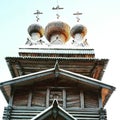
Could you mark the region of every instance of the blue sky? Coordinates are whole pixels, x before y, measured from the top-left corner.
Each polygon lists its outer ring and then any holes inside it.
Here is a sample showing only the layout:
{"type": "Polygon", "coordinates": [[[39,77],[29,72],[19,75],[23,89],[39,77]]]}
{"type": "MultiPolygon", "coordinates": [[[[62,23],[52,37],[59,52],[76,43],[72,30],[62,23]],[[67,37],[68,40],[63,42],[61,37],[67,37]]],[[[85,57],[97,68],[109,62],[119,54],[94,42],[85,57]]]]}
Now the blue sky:
{"type": "MultiPolygon", "coordinates": [[[[86,26],[88,30],[88,34],[86,36],[91,47],[95,49],[97,59],[98,58],[106,58],[110,59],[109,63],[107,67],[102,81],[112,85],[116,87],[117,88],[115,92],[114,92],[106,106],[107,111],[108,115],[108,120],[115,120],[119,118],[118,108],[119,103],[120,99],[120,88],[119,75],[120,61],[119,63],[120,56],[118,52],[120,51],[120,46],[119,42],[120,38],[120,1],[118,0],[58,0],[59,5],[65,9],[58,12],[61,15],[60,20],[67,22],[71,27],[75,24],[76,24],[76,20],[74,15],[72,14],[78,11],[82,12],[83,14],[80,18],[80,23],[86,26]]],[[[1,0],[0,3],[0,43],[1,41],[0,48],[0,62],[1,60],[0,67],[0,81],[8,80],[11,77],[8,70],[7,65],[4,59],[7,56],[18,56],[17,51],[18,53],[18,48],[22,45],[24,45],[28,36],[27,29],[29,25],[36,22],[33,14],[38,8],[44,14],[40,16],[40,19],[39,24],[40,24],[44,27],[50,22],[56,20],[56,11],[52,11],[52,9],[51,8],[56,6],[57,4],[57,0],[22,0],[24,1],[16,0],[1,0]]],[[[2,93],[0,93],[0,103],[4,103],[0,106],[0,112],[1,116],[3,112],[3,107],[7,105],[2,95],[2,93]]]]}

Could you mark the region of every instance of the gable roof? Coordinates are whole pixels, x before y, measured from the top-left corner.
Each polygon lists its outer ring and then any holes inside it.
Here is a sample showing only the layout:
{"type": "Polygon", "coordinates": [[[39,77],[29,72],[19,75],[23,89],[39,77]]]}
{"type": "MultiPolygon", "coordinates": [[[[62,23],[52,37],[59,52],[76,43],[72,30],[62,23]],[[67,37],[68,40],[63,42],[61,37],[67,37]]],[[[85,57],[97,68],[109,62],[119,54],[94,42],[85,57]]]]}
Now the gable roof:
{"type": "Polygon", "coordinates": [[[55,100],[57,99],[53,100],[53,104],[49,107],[43,111],[41,112],[31,119],[32,120],[43,120],[47,118],[51,115],[52,115],[54,119],[59,116],[61,116],[61,117],[66,119],[69,120],[78,120],[75,118],[61,107],[59,105],[57,100],[55,100]]]}
{"type": "Polygon", "coordinates": [[[95,87],[99,89],[101,89],[101,94],[103,94],[103,102],[104,106],[105,104],[111,95],[112,93],[115,89],[116,88],[112,86],[104,83],[95,79],[79,74],[72,72],[62,69],[60,69],[58,63],[56,63],[55,67],[50,69],[41,71],[34,73],[33,73],[26,75],[14,78],[11,80],[4,82],[0,83],[0,88],[6,99],[8,101],[10,96],[10,92],[11,86],[14,86],[24,84],[24,85],[31,84],[36,81],[43,81],[49,78],[64,77],[69,78],[67,79],[72,79],[73,82],[77,82],[79,84],[85,84],[95,87]]]}

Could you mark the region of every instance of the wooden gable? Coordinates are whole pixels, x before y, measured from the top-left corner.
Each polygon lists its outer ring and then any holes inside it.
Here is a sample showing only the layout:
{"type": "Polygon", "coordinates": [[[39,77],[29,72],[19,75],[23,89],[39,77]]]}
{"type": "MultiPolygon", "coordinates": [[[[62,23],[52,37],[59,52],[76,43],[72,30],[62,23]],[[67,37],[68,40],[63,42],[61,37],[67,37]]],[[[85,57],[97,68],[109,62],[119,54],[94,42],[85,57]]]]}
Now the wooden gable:
{"type": "Polygon", "coordinates": [[[10,81],[4,82],[0,84],[1,89],[7,100],[12,96],[10,95],[14,93],[14,99],[13,104],[16,105],[27,105],[25,104],[32,106],[30,105],[45,107],[49,106],[51,104],[50,99],[53,100],[55,96],[55,94],[58,94],[59,95],[55,97],[60,97],[60,99],[65,99],[65,96],[67,96],[66,98],[66,102],[61,101],[61,106],[69,107],[73,107],[68,103],[71,103],[73,100],[75,106],[79,106],[79,108],[83,106],[80,101],[84,101],[81,99],[80,100],[80,95],[84,93],[84,97],[88,102],[86,103],[84,103],[84,108],[86,105],[86,108],[90,106],[89,104],[89,98],[91,98],[91,96],[89,96],[89,92],[91,92],[92,98],[94,98],[91,106],[99,107],[98,106],[98,98],[93,96],[97,96],[98,95],[102,97],[102,101],[103,105],[104,106],[111,94],[114,90],[115,89],[114,87],[103,83],[94,79],[75,73],[61,69],[57,66],[56,67],[51,69],[38,72],[33,74],[34,73],[31,74],[16,78],[10,81]],[[45,100],[48,102],[38,105],[41,103],[36,101],[43,101],[45,100]],[[20,98],[18,97],[22,96],[24,95],[23,99],[18,99],[20,98]],[[10,91],[11,91],[11,94],[7,94],[9,90],[10,91]],[[107,90],[107,94],[106,91],[104,94],[104,90],[107,90]],[[29,101],[32,101],[29,103],[25,103],[29,101]],[[47,98],[48,96],[49,93],[49,99],[47,98]],[[41,97],[38,95],[42,95],[41,97]],[[51,94],[51,99],[50,97],[51,94]],[[13,91],[14,91],[13,93],[12,92],[13,91]],[[32,99],[31,97],[32,95],[32,99]],[[52,97],[53,95],[53,99],[52,97]],[[23,104],[22,102],[23,100],[23,104]]]}
{"type": "Polygon", "coordinates": [[[56,120],[54,119],[61,120],[66,120],[64,119],[69,120],[78,120],[70,114],[61,107],[59,105],[56,99],[54,100],[53,101],[52,105],[45,110],[40,113],[31,119],[32,120],[56,120]]]}
{"type": "MultiPolygon", "coordinates": [[[[4,114],[3,118],[7,118],[10,117],[17,120],[21,119],[31,119],[38,115],[42,114],[42,111],[44,111],[51,106],[54,99],[55,99],[59,102],[59,106],[70,113],[73,116],[78,119],[99,119],[102,113],[102,115],[102,116],[107,117],[106,116],[105,112],[101,113],[101,112],[98,111],[104,106],[111,94],[114,90],[115,88],[112,86],[103,83],[94,79],[75,73],[61,69],[60,69],[58,65],[55,65],[55,67],[50,69],[38,72],[23,76],[15,78],[9,81],[1,83],[0,87],[4,95],[8,101],[9,103],[10,108],[9,108],[5,108],[4,114]],[[12,113],[10,114],[6,114],[8,113],[8,109],[12,113]],[[23,111],[25,112],[27,113],[23,113],[23,111]]],[[[59,114],[57,115],[59,120],[64,120],[64,118],[67,118],[66,114],[63,115],[61,112],[62,116],[59,114]]],[[[49,114],[48,116],[44,116],[43,120],[52,119],[53,119],[53,114],[49,114]]],[[[39,119],[39,117],[34,120],[41,120],[42,115],[39,119]]]]}

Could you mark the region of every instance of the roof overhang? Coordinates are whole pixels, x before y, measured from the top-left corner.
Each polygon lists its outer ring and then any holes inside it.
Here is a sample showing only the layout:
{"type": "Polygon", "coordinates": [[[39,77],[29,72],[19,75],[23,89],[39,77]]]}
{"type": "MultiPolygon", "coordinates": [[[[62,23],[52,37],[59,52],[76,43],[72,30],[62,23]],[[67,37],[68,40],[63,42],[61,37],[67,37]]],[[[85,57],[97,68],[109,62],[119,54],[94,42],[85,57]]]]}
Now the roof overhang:
{"type": "Polygon", "coordinates": [[[109,60],[107,59],[101,59],[91,58],[71,57],[46,57],[38,56],[40,57],[32,56],[27,56],[23,57],[6,57],[6,61],[7,63],[12,76],[13,77],[17,77],[19,76],[28,74],[44,70],[49,69],[53,67],[57,59],[59,61],[59,65],[63,67],[61,68],[70,71],[72,70],[73,72],[77,73],[94,78],[100,80],[101,80],[107,65],[109,60]]]}
{"type": "Polygon", "coordinates": [[[0,88],[2,91],[7,101],[8,101],[8,100],[10,96],[10,91],[12,90],[10,90],[12,86],[25,85],[33,84],[34,82],[43,81],[47,79],[55,78],[58,77],[58,78],[61,77],[66,77],[68,79],[73,80],[71,81],[78,83],[76,84],[81,84],[90,86],[98,90],[99,88],[101,91],[102,98],[103,104],[104,106],[111,95],[112,93],[115,89],[116,88],[112,86],[104,83],[95,79],[82,75],[72,72],[62,69],[61,70],[57,64],[56,63],[55,67],[50,69],[41,71],[34,73],[33,73],[26,75],[14,78],[11,80],[4,82],[0,83],[0,88]]]}

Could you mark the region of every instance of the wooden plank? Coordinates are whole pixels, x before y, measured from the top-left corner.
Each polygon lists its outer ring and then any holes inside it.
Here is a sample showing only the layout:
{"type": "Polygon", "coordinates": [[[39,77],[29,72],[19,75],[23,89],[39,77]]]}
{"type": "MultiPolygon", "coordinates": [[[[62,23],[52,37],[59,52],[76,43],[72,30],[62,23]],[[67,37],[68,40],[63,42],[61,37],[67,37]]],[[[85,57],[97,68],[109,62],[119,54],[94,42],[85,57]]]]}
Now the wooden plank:
{"type": "Polygon", "coordinates": [[[66,91],[67,90],[63,89],[63,108],[66,108],[66,91]]]}
{"type": "Polygon", "coordinates": [[[102,87],[99,91],[98,95],[99,103],[99,108],[103,108],[102,99],[101,91],[102,87]]]}
{"type": "Polygon", "coordinates": [[[99,103],[98,94],[97,92],[89,91],[85,91],[84,94],[84,98],[85,102],[84,100],[85,104],[85,108],[98,108],[99,107],[99,103]]]}
{"type": "Polygon", "coordinates": [[[81,108],[84,108],[84,94],[82,90],[80,90],[80,100],[81,108]]]}
{"type": "Polygon", "coordinates": [[[76,108],[74,107],[79,108],[80,108],[80,91],[77,89],[71,89],[66,91],[67,96],[66,101],[67,99],[66,103],[66,107],[69,108],[74,108],[72,107],[76,108]]]}
{"type": "MultiPolygon", "coordinates": [[[[26,110],[25,108],[17,107],[18,108],[14,107],[13,108],[11,115],[11,120],[21,120],[19,119],[29,120],[35,116],[39,113],[43,111],[39,109],[36,109],[36,107],[30,107],[32,108],[26,107],[26,110]]],[[[73,110],[67,110],[67,112],[73,116],[78,120],[99,120],[99,115],[100,117],[99,111],[94,109],[94,111],[89,110],[89,111],[82,110],[82,111],[80,110],[76,111],[76,109],[71,109],[73,110]]],[[[6,108],[4,112],[3,120],[6,120],[7,114],[6,108]]]]}
{"type": "Polygon", "coordinates": [[[11,91],[9,101],[9,105],[12,106],[13,104],[14,92],[14,90],[11,85],[11,91]]]}
{"type": "Polygon", "coordinates": [[[49,102],[50,90],[51,89],[47,88],[46,99],[46,107],[49,107],[49,102]]]}
{"type": "Polygon", "coordinates": [[[45,98],[46,100],[46,90],[45,89],[41,89],[37,90],[36,89],[33,91],[32,102],[32,106],[36,106],[45,107],[46,105],[45,98]]]}
{"type": "Polygon", "coordinates": [[[28,105],[26,106],[31,107],[32,99],[32,91],[29,92],[28,101],[28,105]]]}

